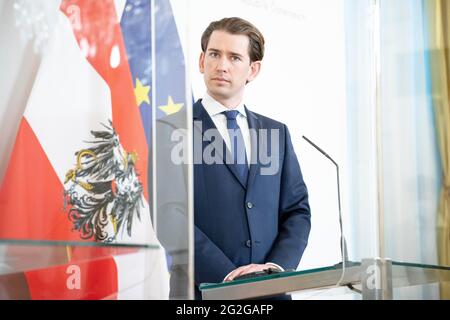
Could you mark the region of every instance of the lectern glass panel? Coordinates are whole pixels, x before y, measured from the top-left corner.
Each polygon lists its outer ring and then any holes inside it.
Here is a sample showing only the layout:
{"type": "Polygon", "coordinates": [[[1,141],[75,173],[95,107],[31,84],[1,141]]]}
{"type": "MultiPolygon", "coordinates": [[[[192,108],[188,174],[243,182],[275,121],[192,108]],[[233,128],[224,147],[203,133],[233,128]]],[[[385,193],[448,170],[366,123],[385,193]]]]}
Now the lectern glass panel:
{"type": "Polygon", "coordinates": [[[412,299],[439,299],[439,296],[431,297],[420,295],[416,289],[432,290],[438,284],[445,284],[450,282],[450,267],[434,265],[415,264],[395,261],[382,261],[378,259],[367,259],[360,263],[349,263],[341,280],[342,270],[341,266],[333,266],[293,272],[288,272],[249,279],[238,280],[219,284],[204,284],[200,286],[204,299],[238,299],[263,298],[287,293],[292,294],[293,298],[304,299],[321,299],[330,295],[337,299],[402,299],[405,294],[412,299]]]}

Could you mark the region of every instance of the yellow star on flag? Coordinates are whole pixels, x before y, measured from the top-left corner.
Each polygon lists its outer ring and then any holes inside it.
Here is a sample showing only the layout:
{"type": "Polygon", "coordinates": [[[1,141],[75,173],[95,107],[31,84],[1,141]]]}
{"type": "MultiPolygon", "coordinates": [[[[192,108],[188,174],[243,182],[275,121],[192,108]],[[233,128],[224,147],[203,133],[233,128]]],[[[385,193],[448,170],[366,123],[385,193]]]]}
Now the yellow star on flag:
{"type": "Polygon", "coordinates": [[[179,103],[181,104],[175,104],[171,96],[169,94],[167,105],[161,106],[159,106],[160,109],[168,115],[178,112],[183,106],[185,104],[179,103]]]}
{"type": "Polygon", "coordinates": [[[149,96],[148,95],[150,90],[150,86],[143,86],[139,79],[137,77],[136,79],[136,84],[134,90],[135,95],[137,104],[138,106],[142,105],[140,104],[145,101],[148,104],[150,104],[149,96]]]}

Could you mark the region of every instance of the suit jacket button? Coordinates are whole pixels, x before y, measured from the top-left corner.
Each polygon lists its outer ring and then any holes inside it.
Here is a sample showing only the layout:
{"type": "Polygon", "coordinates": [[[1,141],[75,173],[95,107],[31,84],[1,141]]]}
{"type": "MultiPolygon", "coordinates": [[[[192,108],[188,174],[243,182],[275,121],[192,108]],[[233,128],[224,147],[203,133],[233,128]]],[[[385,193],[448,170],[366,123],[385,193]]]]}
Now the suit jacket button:
{"type": "Polygon", "coordinates": [[[247,247],[251,248],[252,246],[252,241],[251,240],[247,240],[245,244],[247,247]]]}
{"type": "Polygon", "coordinates": [[[252,209],[253,208],[253,204],[251,202],[247,202],[246,206],[247,204],[247,208],[252,209]]]}

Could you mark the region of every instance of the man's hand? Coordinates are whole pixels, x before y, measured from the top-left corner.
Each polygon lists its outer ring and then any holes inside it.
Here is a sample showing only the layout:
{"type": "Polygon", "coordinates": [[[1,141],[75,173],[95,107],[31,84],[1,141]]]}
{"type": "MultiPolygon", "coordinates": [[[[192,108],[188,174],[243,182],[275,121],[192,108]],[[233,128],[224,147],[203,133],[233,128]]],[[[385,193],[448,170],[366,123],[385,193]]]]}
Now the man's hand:
{"type": "Polygon", "coordinates": [[[233,271],[225,278],[224,282],[230,281],[234,280],[238,276],[254,272],[261,271],[262,271],[269,268],[273,268],[275,267],[271,264],[252,264],[248,265],[242,266],[233,271]]]}

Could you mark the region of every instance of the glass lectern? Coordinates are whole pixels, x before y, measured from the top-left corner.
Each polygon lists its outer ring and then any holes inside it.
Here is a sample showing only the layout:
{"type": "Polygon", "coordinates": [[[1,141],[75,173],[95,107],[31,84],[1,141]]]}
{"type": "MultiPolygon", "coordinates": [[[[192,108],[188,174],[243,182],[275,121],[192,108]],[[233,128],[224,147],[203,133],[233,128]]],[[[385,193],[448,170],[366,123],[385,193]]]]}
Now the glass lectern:
{"type": "Polygon", "coordinates": [[[394,261],[387,259],[364,259],[360,262],[346,262],[345,272],[339,284],[342,274],[342,264],[314,269],[273,274],[250,279],[237,280],[230,282],[215,284],[201,284],[202,298],[206,300],[229,299],[241,299],[262,298],[287,293],[293,293],[305,290],[322,290],[340,286],[348,286],[353,290],[359,293],[359,298],[373,300],[395,299],[395,288],[423,285],[434,283],[441,283],[450,281],[450,267],[409,263],[394,261]]]}

